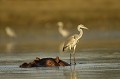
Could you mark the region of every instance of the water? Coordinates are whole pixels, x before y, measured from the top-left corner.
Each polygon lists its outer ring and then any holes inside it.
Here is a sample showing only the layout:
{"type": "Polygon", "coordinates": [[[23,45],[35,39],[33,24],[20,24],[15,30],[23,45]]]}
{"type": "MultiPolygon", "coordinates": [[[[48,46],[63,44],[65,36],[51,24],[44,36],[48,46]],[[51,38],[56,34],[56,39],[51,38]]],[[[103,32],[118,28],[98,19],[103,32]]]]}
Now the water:
{"type": "Polygon", "coordinates": [[[24,62],[29,62],[34,60],[36,56],[37,57],[53,57],[60,56],[60,58],[67,62],[69,62],[69,53],[61,54],[56,52],[48,53],[42,52],[24,53],[18,53],[8,54],[0,53],[0,79],[120,79],[120,60],[120,51],[119,49],[115,50],[101,49],[89,49],[87,50],[83,50],[79,52],[76,53],[76,55],[77,65],[68,66],[64,67],[44,67],[26,68],[19,68],[19,65],[23,63],[24,62]]]}
{"type": "MultiPolygon", "coordinates": [[[[51,57],[56,58],[54,57],[58,56],[63,60],[67,62],[69,62],[69,53],[59,53],[59,46],[66,38],[61,37],[58,31],[47,31],[50,29],[45,31],[45,30],[38,32],[34,31],[30,32],[26,32],[23,34],[19,34],[19,33],[23,33],[18,30],[18,35],[17,38],[9,38],[3,34],[3,36],[1,33],[0,40],[0,79],[120,79],[120,48],[120,32],[116,31],[108,32],[104,31],[92,31],[90,30],[85,32],[83,38],[82,38],[77,46],[76,51],[76,60],[77,64],[75,65],[63,67],[44,67],[24,68],[19,68],[19,64],[20,65],[24,62],[29,62],[33,61],[36,57],[44,58],[45,57],[51,57]]],[[[74,32],[77,33],[77,31],[74,32]]]]}

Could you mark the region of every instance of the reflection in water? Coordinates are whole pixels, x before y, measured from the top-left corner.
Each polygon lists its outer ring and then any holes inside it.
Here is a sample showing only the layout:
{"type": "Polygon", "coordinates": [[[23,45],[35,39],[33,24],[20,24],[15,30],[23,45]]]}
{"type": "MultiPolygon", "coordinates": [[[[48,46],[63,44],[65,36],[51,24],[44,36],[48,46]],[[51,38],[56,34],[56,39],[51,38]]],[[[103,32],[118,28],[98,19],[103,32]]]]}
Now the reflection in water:
{"type": "Polygon", "coordinates": [[[71,75],[70,73],[71,77],[70,79],[78,79],[77,76],[76,69],[75,68],[75,64],[72,69],[72,65],[71,68],[71,75]]]}
{"type": "Polygon", "coordinates": [[[64,75],[66,78],[67,79],[78,79],[76,70],[76,66],[74,65],[72,66],[70,66],[70,70],[66,72],[66,71],[65,69],[64,75]]]}
{"type": "Polygon", "coordinates": [[[15,48],[15,42],[8,42],[6,45],[6,52],[8,53],[12,53],[15,48]]]}

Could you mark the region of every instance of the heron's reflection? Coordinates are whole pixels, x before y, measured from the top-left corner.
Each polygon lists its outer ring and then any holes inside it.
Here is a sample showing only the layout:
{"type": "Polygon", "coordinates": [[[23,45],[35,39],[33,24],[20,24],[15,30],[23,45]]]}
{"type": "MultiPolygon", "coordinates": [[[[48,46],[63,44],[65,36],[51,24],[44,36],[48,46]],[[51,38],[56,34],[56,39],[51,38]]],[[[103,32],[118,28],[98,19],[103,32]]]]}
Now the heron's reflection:
{"type": "Polygon", "coordinates": [[[70,66],[70,70],[68,71],[66,71],[65,70],[64,75],[66,78],[67,79],[78,79],[78,76],[76,70],[76,66],[74,65],[72,66],[70,66]]]}
{"type": "Polygon", "coordinates": [[[10,42],[6,43],[6,52],[8,53],[12,53],[14,51],[15,47],[15,42],[10,42]]]}
{"type": "Polygon", "coordinates": [[[76,68],[75,66],[77,65],[73,65],[73,69],[71,65],[71,72],[70,77],[71,75],[70,79],[77,79],[77,75],[75,67],[76,68]]]}

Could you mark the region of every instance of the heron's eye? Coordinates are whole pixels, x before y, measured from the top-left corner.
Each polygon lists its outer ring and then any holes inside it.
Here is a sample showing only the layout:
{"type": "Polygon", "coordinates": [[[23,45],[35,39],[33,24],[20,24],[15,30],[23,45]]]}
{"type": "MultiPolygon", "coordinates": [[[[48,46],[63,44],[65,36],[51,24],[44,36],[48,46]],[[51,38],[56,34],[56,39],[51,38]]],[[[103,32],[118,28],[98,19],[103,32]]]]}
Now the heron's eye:
{"type": "Polygon", "coordinates": [[[75,35],[74,38],[75,40],[75,35]]]}

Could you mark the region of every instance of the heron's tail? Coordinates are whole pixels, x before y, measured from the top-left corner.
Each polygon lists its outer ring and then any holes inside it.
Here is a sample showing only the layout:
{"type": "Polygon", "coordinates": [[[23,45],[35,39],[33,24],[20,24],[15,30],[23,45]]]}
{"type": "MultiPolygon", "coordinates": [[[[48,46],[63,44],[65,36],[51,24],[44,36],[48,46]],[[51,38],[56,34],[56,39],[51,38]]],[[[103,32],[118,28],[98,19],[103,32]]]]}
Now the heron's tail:
{"type": "Polygon", "coordinates": [[[63,51],[62,49],[63,53],[67,48],[67,46],[63,47],[63,51]]]}
{"type": "Polygon", "coordinates": [[[64,46],[62,51],[64,52],[65,50],[64,46]]]}

